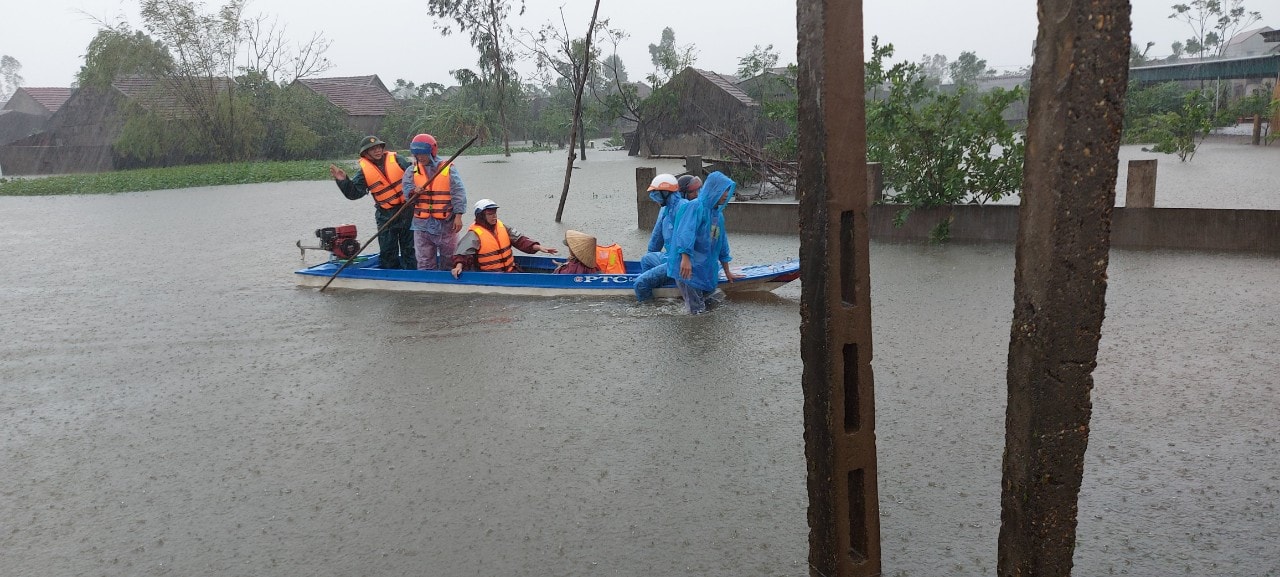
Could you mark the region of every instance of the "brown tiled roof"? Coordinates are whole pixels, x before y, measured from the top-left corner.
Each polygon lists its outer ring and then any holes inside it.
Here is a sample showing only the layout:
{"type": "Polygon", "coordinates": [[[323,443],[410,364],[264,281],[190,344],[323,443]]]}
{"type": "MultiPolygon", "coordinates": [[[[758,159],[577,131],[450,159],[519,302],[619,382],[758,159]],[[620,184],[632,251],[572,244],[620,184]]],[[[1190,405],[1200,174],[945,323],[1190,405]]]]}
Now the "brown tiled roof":
{"type": "MultiPolygon", "coordinates": [[[[165,78],[159,79],[140,76],[121,76],[112,81],[112,87],[119,91],[129,99],[158,115],[167,118],[182,118],[190,115],[189,106],[184,103],[180,95],[180,87],[174,79],[165,78]]],[[[210,88],[215,93],[223,93],[235,82],[231,79],[224,77],[206,78],[197,78],[189,88],[194,89],[210,88]]]]}
{"type": "Polygon", "coordinates": [[[27,93],[32,99],[51,112],[55,112],[67,101],[71,94],[72,88],[54,87],[23,87],[18,89],[27,93]]]}
{"type": "Polygon", "coordinates": [[[333,104],[343,110],[350,116],[385,116],[395,105],[395,100],[378,79],[376,75],[370,76],[302,79],[298,82],[329,100],[333,104]]]}
{"type": "Polygon", "coordinates": [[[749,106],[754,106],[758,104],[757,102],[736,85],[734,80],[723,75],[713,72],[694,68],[693,70],[742,103],[749,106]]]}

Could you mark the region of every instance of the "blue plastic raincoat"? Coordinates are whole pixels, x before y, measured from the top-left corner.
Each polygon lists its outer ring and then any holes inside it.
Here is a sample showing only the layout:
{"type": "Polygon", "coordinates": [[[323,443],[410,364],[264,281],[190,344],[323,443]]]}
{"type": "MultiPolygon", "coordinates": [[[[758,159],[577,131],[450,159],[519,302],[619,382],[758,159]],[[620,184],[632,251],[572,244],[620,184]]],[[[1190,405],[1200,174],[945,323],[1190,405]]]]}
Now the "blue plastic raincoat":
{"type": "Polygon", "coordinates": [[[653,201],[661,206],[647,248],[647,252],[655,252],[662,251],[667,241],[671,236],[674,228],[674,216],[679,206],[687,202],[680,192],[670,192],[654,190],[649,192],[649,196],[653,201]],[[666,195],[665,202],[662,196],[666,195]]]}
{"type": "Polygon", "coordinates": [[[708,176],[695,200],[685,202],[677,208],[673,228],[672,236],[668,238],[666,249],[668,256],[666,264],[668,277],[680,280],[681,255],[688,254],[693,269],[691,277],[683,282],[694,288],[705,291],[714,291],[718,283],[722,262],[731,262],[729,242],[726,235],[723,208],[731,199],[736,189],[736,182],[717,170],[708,176]],[[721,196],[725,196],[725,203],[720,203],[721,196]]]}

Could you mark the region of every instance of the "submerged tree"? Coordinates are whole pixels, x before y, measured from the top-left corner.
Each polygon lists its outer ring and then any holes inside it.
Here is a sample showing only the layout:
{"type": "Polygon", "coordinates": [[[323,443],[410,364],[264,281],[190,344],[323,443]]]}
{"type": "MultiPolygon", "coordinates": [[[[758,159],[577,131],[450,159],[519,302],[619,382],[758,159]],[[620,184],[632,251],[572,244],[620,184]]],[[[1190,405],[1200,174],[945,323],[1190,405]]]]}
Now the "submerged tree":
{"type": "MultiPolygon", "coordinates": [[[[1020,86],[1011,90],[995,89],[979,94],[962,82],[951,92],[933,90],[917,64],[902,62],[886,68],[885,60],[893,55],[892,44],[881,46],[877,38],[872,38],[872,59],[866,65],[866,85],[887,92],[867,102],[868,159],[882,163],[886,187],[895,191],[889,200],[906,205],[897,213],[896,224],[902,224],[913,209],[940,207],[965,202],[981,203],[997,200],[1018,190],[1021,182],[1024,145],[1014,129],[1003,119],[1003,112],[1013,103],[1024,98],[1020,86]]],[[[960,61],[973,62],[959,76],[966,77],[972,71],[985,68],[985,63],[964,52],[960,61]]],[[[949,221],[943,220],[934,227],[933,239],[941,241],[947,239],[949,221]]]]}
{"type": "Polygon", "coordinates": [[[570,185],[575,154],[574,148],[582,122],[582,101],[596,56],[594,45],[594,39],[599,29],[607,27],[607,23],[598,21],[598,12],[600,0],[595,0],[592,14],[584,37],[580,40],[572,39],[562,14],[563,33],[551,25],[544,26],[534,45],[539,47],[539,66],[560,67],[560,74],[567,73],[574,101],[573,108],[573,117],[569,129],[568,154],[564,182],[554,222],[561,222],[562,216],[570,185]],[[552,45],[567,60],[561,60],[551,53],[552,45]]]}
{"type": "MultiPolygon", "coordinates": [[[[507,123],[508,101],[508,89],[513,82],[519,84],[513,69],[515,55],[511,45],[514,34],[508,22],[512,9],[511,0],[430,0],[428,6],[430,15],[439,19],[452,20],[454,24],[442,24],[437,21],[437,27],[446,35],[451,33],[453,25],[470,35],[471,44],[479,51],[478,64],[485,80],[493,83],[496,93],[496,104],[506,157],[510,155],[509,128],[507,123]]],[[[522,15],[525,9],[524,0],[519,0],[517,15],[522,15]]]]}

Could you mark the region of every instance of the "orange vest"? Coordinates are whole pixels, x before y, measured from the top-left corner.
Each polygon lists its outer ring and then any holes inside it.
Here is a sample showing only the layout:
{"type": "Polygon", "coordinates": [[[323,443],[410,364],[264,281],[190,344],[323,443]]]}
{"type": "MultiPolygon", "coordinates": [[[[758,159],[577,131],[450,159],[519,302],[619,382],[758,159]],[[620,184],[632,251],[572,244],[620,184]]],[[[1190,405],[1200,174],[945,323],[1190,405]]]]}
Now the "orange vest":
{"type": "Polygon", "coordinates": [[[494,228],[497,236],[479,224],[473,224],[470,230],[476,234],[480,241],[480,245],[476,255],[478,267],[481,271],[504,272],[511,272],[515,270],[515,263],[511,244],[507,228],[499,219],[494,228]]]}
{"type": "Polygon", "coordinates": [[[383,159],[385,170],[377,166],[362,156],[360,162],[366,184],[375,202],[383,209],[390,209],[403,204],[404,200],[402,196],[402,181],[404,170],[399,166],[394,152],[386,152],[383,159]]]}
{"type": "Polygon", "coordinates": [[[602,246],[597,246],[596,252],[597,258],[597,267],[600,273],[617,274],[625,274],[625,266],[621,247],[615,243],[610,245],[602,246]]]}
{"type": "Polygon", "coordinates": [[[414,217],[419,219],[434,218],[445,220],[454,218],[451,202],[450,167],[446,167],[441,171],[429,182],[420,164],[415,163],[413,179],[416,188],[425,189],[418,197],[414,209],[414,217]]]}

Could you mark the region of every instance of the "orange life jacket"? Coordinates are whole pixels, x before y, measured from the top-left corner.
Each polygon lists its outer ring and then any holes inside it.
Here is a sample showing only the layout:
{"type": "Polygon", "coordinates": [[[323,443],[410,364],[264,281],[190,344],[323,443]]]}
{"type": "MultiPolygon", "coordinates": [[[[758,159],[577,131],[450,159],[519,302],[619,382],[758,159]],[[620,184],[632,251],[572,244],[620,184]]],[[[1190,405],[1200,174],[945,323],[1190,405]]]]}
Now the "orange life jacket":
{"type": "Polygon", "coordinates": [[[383,159],[385,169],[374,164],[362,156],[360,162],[366,184],[375,202],[383,209],[389,209],[399,206],[404,203],[402,192],[402,179],[405,171],[399,165],[394,152],[386,152],[383,159]]]}
{"type": "Polygon", "coordinates": [[[610,245],[596,247],[597,267],[600,273],[615,274],[625,274],[625,266],[623,259],[622,248],[615,243],[610,245]]]}
{"type": "Polygon", "coordinates": [[[420,163],[415,163],[413,175],[414,186],[425,191],[418,196],[414,209],[414,217],[420,219],[434,218],[444,220],[453,219],[454,215],[451,204],[450,167],[446,167],[429,182],[427,180],[427,174],[420,163]]]}
{"type": "Polygon", "coordinates": [[[479,224],[473,224],[470,230],[474,232],[479,239],[480,243],[476,256],[479,269],[483,271],[510,272],[515,271],[515,263],[511,243],[507,229],[499,219],[495,225],[493,233],[479,224]]]}

